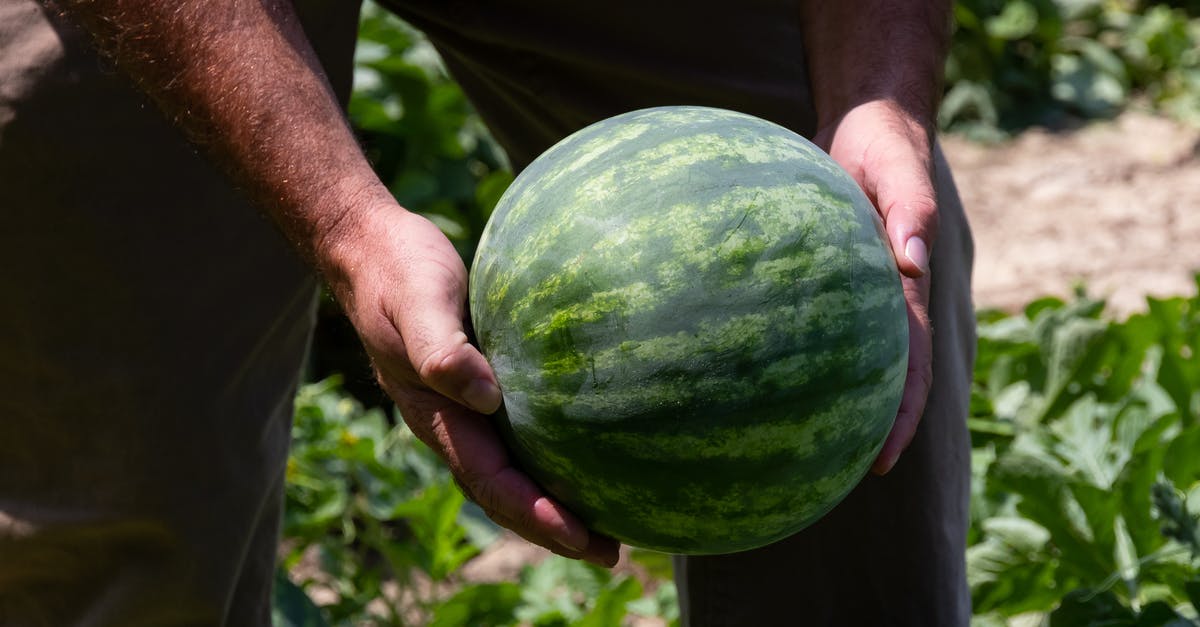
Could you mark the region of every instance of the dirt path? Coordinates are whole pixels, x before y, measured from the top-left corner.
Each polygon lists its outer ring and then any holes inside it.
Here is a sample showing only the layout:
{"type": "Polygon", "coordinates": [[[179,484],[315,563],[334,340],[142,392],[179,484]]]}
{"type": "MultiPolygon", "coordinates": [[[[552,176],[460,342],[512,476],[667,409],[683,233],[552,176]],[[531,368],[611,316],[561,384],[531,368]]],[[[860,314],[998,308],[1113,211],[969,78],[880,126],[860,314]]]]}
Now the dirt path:
{"type": "Polygon", "coordinates": [[[1127,313],[1144,306],[1144,294],[1165,295],[1195,294],[1194,272],[1200,269],[1200,131],[1141,113],[1128,113],[1111,122],[1096,123],[1076,131],[1057,133],[1034,130],[1000,146],[984,146],[953,137],[943,142],[973,227],[976,244],[974,291],[977,306],[1015,309],[1039,295],[1070,295],[1075,282],[1084,281],[1091,295],[1108,297],[1114,312],[1127,313]]]}

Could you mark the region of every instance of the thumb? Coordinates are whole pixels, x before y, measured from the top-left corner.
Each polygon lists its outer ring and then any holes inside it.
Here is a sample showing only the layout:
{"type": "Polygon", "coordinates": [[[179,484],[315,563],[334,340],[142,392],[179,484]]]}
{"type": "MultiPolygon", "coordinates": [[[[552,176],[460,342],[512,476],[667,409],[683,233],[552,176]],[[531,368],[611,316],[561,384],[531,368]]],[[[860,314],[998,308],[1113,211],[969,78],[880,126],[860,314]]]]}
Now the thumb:
{"type": "Polygon", "coordinates": [[[872,186],[876,203],[884,222],[886,231],[900,271],[904,275],[911,278],[919,278],[928,274],[931,248],[937,236],[938,220],[936,197],[929,160],[924,159],[907,159],[876,171],[887,175],[877,177],[872,186]]]}
{"type": "MultiPolygon", "coordinates": [[[[432,294],[427,293],[406,299],[405,314],[396,317],[408,360],[422,383],[438,393],[478,412],[488,414],[495,412],[501,404],[501,395],[493,371],[479,350],[470,343],[463,324],[464,301],[463,290],[447,287],[432,294]]],[[[438,285],[438,282],[415,281],[408,284],[415,286],[438,285]]]]}
{"type": "Polygon", "coordinates": [[[460,324],[455,327],[437,330],[429,329],[431,335],[428,339],[418,336],[418,341],[412,343],[409,355],[421,381],[438,393],[483,414],[493,414],[501,405],[502,397],[494,376],[484,357],[468,340],[460,324]]]}

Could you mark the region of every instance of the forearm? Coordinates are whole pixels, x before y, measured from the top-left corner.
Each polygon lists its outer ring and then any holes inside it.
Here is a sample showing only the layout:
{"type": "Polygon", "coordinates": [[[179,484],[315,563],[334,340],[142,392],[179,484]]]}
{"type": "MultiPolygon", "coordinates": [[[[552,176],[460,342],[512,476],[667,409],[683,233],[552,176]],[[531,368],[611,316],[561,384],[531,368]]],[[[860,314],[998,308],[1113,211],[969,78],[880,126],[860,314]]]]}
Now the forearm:
{"type": "Polygon", "coordinates": [[[322,263],[330,236],[369,208],[393,202],[363,156],[288,0],[182,0],[175,2],[148,2],[128,0],[60,0],[59,5],[94,34],[98,46],[129,74],[192,139],[210,153],[274,220],[303,253],[322,263]]]}
{"type": "Polygon", "coordinates": [[[800,5],[809,74],[820,128],[831,126],[857,105],[880,101],[896,106],[915,122],[928,130],[933,129],[950,31],[951,2],[947,0],[871,0],[856,2],[830,2],[823,0],[806,0],[800,5]]]}

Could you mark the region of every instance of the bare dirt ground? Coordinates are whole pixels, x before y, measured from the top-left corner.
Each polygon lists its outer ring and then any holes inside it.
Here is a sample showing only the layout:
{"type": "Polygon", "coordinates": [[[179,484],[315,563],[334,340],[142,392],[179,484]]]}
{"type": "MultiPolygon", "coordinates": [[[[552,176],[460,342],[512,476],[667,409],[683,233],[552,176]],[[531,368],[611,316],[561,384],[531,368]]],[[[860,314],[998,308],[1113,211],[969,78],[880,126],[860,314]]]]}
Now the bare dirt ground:
{"type": "Polygon", "coordinates": [[[1107,297],[1113,312],[1119,315],[1144,308],[1144,296],[1190,295],[1195,292],[1194,272],[1200,270],[1200,130],[1140,112],[1130,112],[1115,119],[1064,132],[1029,131],[1004,144],[987,146],[952,137],[942,140],[975,236],[974,298],[978,307],[996,307],[1012,310],[1041,295],[1070,296],[1074,284],[1083,281],[1092,296],[1107,297]]]}
{"type": "MultiPolygon", "coordinates": [[[[1003,144],[984,145],[956,137],[943,138],[943,145],[972,226],[975,242],[974,297],[977,307],[1017,310],[1034,298],[1046,295],[1071,296],[1075,285],[1084,282],[1090,295],[1108,298],[1112,314],[1124,315],[1144,308],[1145,297],[1195,294],[1194,272],[1200,271],[1200,130],[1144,113],[1130,112],[1114,120],[1094,123],[1069,131],[1030,130],[1003,144]]],[[[544,559],[548,552],[507,535],[464,568],[464,578],[476,581],[514,581],[523,566],[544,559]]],[[[634,570],[626,554],[617,569],[620,573],[634,570]]]]}

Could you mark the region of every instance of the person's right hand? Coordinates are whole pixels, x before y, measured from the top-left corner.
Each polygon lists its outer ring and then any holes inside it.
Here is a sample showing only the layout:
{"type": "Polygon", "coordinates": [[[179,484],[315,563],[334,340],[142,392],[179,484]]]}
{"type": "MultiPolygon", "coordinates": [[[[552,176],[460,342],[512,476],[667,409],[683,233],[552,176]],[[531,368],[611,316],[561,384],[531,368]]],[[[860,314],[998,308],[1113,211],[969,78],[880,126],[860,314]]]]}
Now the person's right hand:
{"type": "Polygon", "coordinates": [[[369,353],[379,383],[398,406],[406,423],[420,439],[441,455],[467,496],[479,505],[491,519],[528,540],[561,555],[611,567],[617,562],[618,542],[591,531],[562,506],[549,498],[530,478],[512,466],[505,447],[488,416],[499,408],[502,398],[492,369],[464,332],[467,273],[459,255],[439,229],[429,221],[392,204],[353,218],[353,224],[342,223],[322,244],[320,254],[330,285],[369,353]]]}

